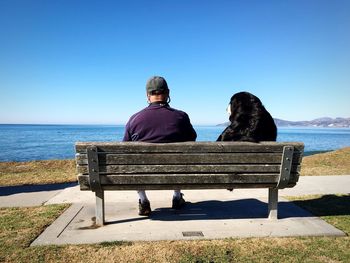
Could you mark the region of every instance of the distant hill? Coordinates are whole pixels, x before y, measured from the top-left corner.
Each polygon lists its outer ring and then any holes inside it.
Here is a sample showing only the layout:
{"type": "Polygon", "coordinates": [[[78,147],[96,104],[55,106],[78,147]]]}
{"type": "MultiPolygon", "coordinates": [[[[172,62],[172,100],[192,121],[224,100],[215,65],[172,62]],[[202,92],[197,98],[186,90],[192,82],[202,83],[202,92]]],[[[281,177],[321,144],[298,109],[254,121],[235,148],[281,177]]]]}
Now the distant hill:
{"type": "MultiPolygon", "coordinates": [[[[320,118],[309,121],[290,121],[274,118],[275,124],[279,127],[320,127],[341,128],[350,128],[350,118],[336,118],[322,117],[324,118],[320,118]]],[[[229,122],[225,122],[227,123],[220,124],[217,126],[226,126],[230,123],[229,122]]]]}
{"type": "Polygon", "coordinates": [[[349,128],[350,126],[350,118],[336,118],[322,117],[324,118],[320,118],[309,121],[288,121],[275,118],[275,122],[278,127],[326,127],[345,128],[349,128]]]}

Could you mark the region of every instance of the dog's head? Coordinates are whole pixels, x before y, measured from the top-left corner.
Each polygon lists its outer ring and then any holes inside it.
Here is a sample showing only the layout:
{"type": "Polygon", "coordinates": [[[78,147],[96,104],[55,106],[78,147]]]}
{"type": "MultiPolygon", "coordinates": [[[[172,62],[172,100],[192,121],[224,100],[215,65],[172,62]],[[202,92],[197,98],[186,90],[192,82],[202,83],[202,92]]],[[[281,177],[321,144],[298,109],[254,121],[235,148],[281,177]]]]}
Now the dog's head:
{"type": "Polygon", "coordinates": [[[242,114],[244,115],[248,114],[249,116],[254,109],[263,107],[261,102],[259,98],[252,94],[248,92],[240,92],[235,94],[231,97],[230,102],[228,106],[227,111],[229,113],[231,123],[233,120],[233,116],[238,114],[238,115],[242,114]]]}

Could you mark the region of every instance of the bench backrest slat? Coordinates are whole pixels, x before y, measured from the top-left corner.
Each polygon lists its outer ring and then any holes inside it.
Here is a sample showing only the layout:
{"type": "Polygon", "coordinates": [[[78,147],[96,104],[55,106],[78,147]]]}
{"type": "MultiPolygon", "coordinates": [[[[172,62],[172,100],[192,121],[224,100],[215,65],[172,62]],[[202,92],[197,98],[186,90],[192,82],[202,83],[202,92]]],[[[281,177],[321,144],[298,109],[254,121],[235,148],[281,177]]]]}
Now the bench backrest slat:
{"type": "Polygon", "coordinates": [[[158,143],[132,142],[76,142],[76,153],[87,153],[87,147],[93,145],[97,146],[100,152],[127,153],[157,153],[161,152],[166,153],[166,152],[175,153],[212,153],[237,152],[241,153],[248,152],[255,152],[268,153],[275,152],[282,153],[284,145],[292,145],[294,148],[294,152],[304,153],[304,144],[297,142],[260,142],[260,144],[244,142],[192,142],[170,143],[158,143]]]}
{"type": "MultiPolygon", "coordinates": [[[[98,171],[102,174],[125,174],[148,173],[184,173],[185,170],[187,174],[188,173],[218,173],[218,171],[222,173],[279,173],[280,169],[280,164],[263,165],[255,164],[248,165],[240,164],[236,165],[226,164],[218,165],[206,164],[184,165],[179,165],[114,165],[100,165],[100,170],[98,171]]],[[[78,169],[78,174],[88,174],[88,169],[87,165],[80,165],[76,168],[78,169]]],[[[300,165],[292,166],[292,172],[298,172],[300,169],[300,165]]]]}
{"type": "MultiPolygon", "coordinates": [[[[120,165],[125,164],[238,164],[242,163],[249,164],[267,163],[272,164],[276,164],[281,163],[281,153],[268,153],[270,154],[262,153],[220,153],[220,157],[218,157],[218,153],[179,153],[175,154],[171,153],[154,153],[132,154],[99,153],[99,160],[100,164],[104,164],[111,165],[116,164],[120,165]]],[[[87,164],[87,156],[83,154],[77,156],[78,164],[87,164]]],[[[299,163],[300,155],[295,154],[293,160],[294,163],[299,163]]]]}

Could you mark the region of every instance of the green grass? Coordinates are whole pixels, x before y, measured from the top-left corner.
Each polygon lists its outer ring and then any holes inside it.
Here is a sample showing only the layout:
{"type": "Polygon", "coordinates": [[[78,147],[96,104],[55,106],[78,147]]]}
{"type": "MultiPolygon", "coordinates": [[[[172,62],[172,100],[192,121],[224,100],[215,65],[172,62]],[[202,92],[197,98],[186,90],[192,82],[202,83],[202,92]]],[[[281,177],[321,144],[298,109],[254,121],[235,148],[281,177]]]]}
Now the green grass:
{"type": "MultiPolygon", "coordinates": [[[[58,216],[66,209],[67,205],[52,205],[28,208],[6,208],[0,209],[0,262],[350,262],[350,236],[340,237],[313,237],[291,238],[256,238],[184,241],[132,242],[115,241],[92,245],[73,245],[29,247],[30,243],[58,216]]],[[[349,235],[350,231],[350,195],[327,195],[325,196],[311,196],[292,198],[294,202],[331,223],[349,235]]]]}
{"type": "Polygon", "coordinates": [[[26,185],[47,184],[58,183],[77,182],[77,177],[75,169],[75,160],[46,160],[44,161],[14,162],[0,162],[0,186],[26,185]]]}
{"type": "MultiPolygon", "coordinates": [[[[23,208],[0,208],[0,261],[16,262],[20,261],[23,256],[28,257],[28,252],[32,251],[28,247],[42,231],[66,209],[69,205],[56,205],[52,206],[47,206],[23,208]]],[[[31,255],[28,260],[32,259],[31,255]]]]}

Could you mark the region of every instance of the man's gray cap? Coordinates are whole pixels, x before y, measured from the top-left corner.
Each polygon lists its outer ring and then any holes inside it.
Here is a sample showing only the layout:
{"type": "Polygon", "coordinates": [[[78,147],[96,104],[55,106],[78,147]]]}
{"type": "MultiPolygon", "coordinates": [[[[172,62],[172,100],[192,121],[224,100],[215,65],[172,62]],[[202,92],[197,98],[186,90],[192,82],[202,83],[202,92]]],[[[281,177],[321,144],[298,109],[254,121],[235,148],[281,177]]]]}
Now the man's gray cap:
{"type": "Polygon", "coordinates": [[[155,76],[151,78],[147,81],[146,88],[147,94],[149,94],[155,91],[160,91],[165,92],[169,91],[168,86],[166,81],[163,77],[157,76],[155,76]]]}

